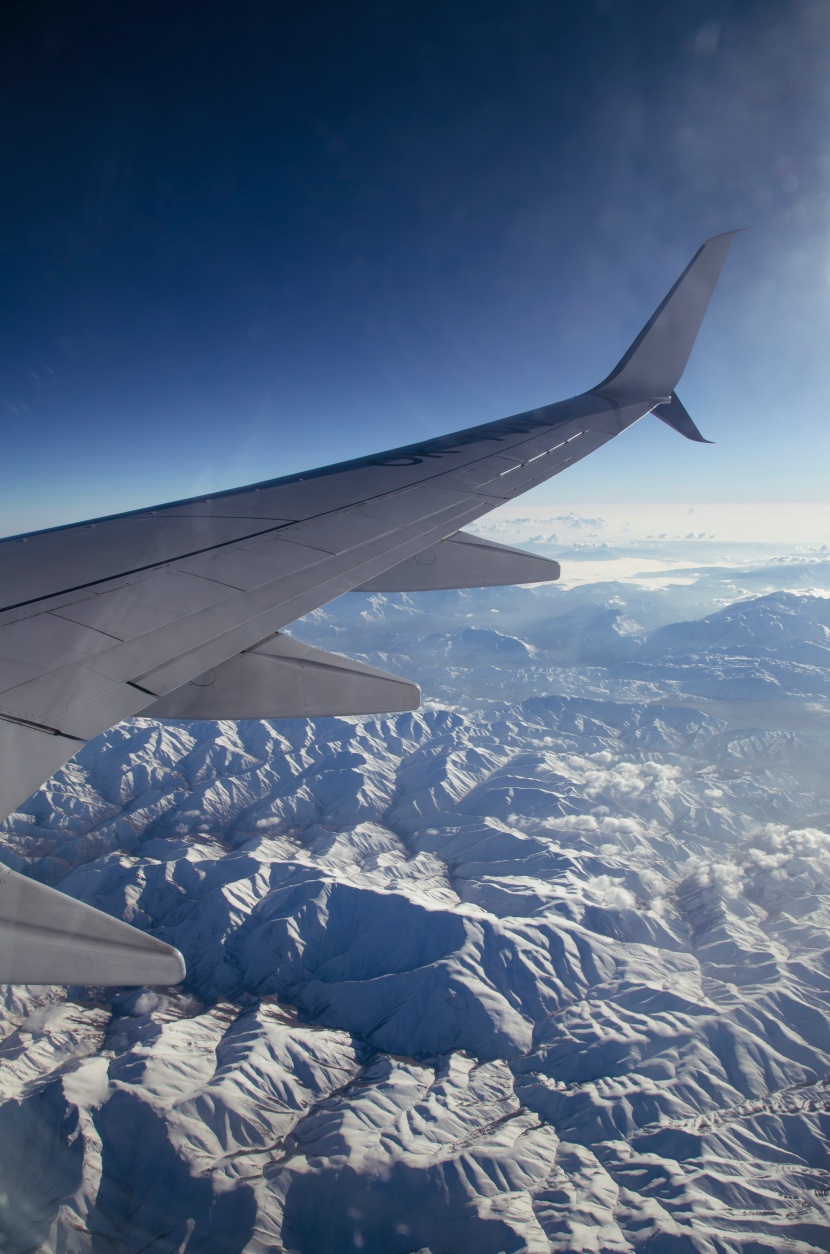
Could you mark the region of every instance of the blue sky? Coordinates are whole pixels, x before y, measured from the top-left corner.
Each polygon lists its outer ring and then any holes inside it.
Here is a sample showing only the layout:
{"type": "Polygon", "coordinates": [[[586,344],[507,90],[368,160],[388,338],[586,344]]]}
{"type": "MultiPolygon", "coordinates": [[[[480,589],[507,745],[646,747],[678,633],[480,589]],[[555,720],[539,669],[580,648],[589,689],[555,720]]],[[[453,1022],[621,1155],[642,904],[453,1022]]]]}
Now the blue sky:
{"type": "Polygon", "coordinates": [[[606,375],[704,237],[739,225],[753,228],[737,240],[679,393],[714,448],[692,446],[650,419],[529,498],[529,503],[827,500],[828,433],[830,90],[827,84],[830,8],[822,1],[654,4],[645,0],[556,3],[526,0],[286,5],[262,0],[117,3],[6,5],[2,18],[0,158],[7,185],[0,212],[3,273],[0,403],[4,429],[2,531],[23,530],[286,473],[512,413],[586,388],[606,375]]]}

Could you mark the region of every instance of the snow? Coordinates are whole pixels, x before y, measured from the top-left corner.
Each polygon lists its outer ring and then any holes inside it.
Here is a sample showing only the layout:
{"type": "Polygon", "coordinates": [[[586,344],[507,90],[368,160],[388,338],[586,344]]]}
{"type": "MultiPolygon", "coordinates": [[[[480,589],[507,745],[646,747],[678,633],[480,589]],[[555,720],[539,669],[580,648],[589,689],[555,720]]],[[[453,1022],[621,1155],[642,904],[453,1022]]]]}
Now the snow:
{"type": "MultiPolygon", "coordinates": [[[[826,704],[830,677],[827,599],[779,589],[721,604],[723,569],[667,592],[624,584],[344,599],[297,626],[298,637],[413,675],[429,697],[422,712],[382,718],[179,725],[132,721],[87,746],[6,824],[4,860],[179,946],[188,960],[188,981],[176,989],[5,988],[0,999],[0,1249],[54,1251],[420,1251],[807,1251],[827,1248],[830,1176],[830,861],[826,704]]],[[[749,568],[730,568],[729,579],[745,586],[749,568]]]]}

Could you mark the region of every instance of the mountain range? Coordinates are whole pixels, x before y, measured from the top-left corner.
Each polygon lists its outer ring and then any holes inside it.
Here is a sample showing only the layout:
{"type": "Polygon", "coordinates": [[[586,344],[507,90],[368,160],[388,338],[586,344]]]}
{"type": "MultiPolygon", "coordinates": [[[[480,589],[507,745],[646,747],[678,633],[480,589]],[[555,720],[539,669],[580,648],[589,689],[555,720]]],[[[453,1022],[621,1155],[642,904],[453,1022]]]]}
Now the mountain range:
{"type": "Polygon", "coordinates": [[[0,999],[0,1229],[8,1251],[370,1251],[376,1254],[525,1251],[804,1252],[830,1249],[830,799],[825,767],[830,686],[830,598],[778,590],[728,601],[689,621],[665,621],[672,590],[609,585],[413,595],[350,595],[296,625],[299,638],[400,671],[423,685],[421,712],[380,718],[214,724],[131,720],[90,744],[7,822],[0,856],[8,864],[177,945],[189,964],[186,984],[170,989],[5,988],[0,999]]]}

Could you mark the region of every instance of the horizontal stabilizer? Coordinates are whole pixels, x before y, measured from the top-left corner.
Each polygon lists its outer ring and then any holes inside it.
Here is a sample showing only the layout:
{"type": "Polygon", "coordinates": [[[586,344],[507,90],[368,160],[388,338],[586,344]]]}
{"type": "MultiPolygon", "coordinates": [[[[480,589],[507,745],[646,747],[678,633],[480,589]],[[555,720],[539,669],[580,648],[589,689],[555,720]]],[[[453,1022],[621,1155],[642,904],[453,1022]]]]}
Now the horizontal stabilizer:
{"type": "Polygon", "coordinates": [[[248,719],[389,713],[418,709],[421,694],[416,684],[376,668],[304,644],[278,632],[142,709],[141,716],[170,719],[248,719]]]}
{"type": "Polygon", "coordinates": [[[611,374],[592,391],[621,402],[645,398],[668,398],[676,387],[684,370],[734,236],[740,232],[731,231],[711,238],[704,243],[611,374]]]}
{"type": "Polygon", "coordinates": [[[178,950],[126,924],[45,885],[3,867],[0,871],[0,983],[106,985],[168,985],[180,982],[186,974],[184,961],[178,950]]]}
{"type": "Polygon", "coordinates": [[[460,531],[362,584],[358,591],[409,592],[430,590],[471,588],[545,582],[559,579],[560,564],[547,558],[494,542],[460,531]]]}
{"type": "Polygon", "coordinates": [[[656,407],[653,411],[655,415],[680,434],[693,441],[705,443],[713,443],[704,438],[676,394],[672,393],[669,401],[656,407]]]}

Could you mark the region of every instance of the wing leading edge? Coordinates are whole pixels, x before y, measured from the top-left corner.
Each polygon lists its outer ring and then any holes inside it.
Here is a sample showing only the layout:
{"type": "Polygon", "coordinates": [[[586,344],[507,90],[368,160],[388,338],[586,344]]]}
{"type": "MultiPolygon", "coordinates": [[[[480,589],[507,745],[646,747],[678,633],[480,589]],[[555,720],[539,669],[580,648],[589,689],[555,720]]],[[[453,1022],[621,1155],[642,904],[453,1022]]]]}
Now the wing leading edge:
{"type": "MultiPolygon", "coordinates": [[[[512,549],[489,553],[461,528],[582,459],[651,411],[691,438],[701,437],[674,395],[735,231],[704,243],[613,372],[594,389],[563,401],[453,434],[249,487],[0,541],[0,815],[7,815],[86,741],[125,717],[155,711],[209,710],[219,718],[224,692],[228,717],[240,717],[230,695],[242,678],[254,691],[260,669],[276,704],[272,716],[292,702],[318,714],[341,676],[357,709],[413,705],[413,687],[394,676],[306,650],[299,659],[278,632],[301,616],[354,588],[473,586],[556,577],[555,564],[512,549]],[[212,674],[222,678],[210,701],[198,691],[212,674]]],[[[17,918],[7,890],[0,892],[0,931],[17,918]]],[[[168,974],[181,958],[170,950],[168,974]]],[[[147,965],[135,962],[138,983],[147,965]]]]}

